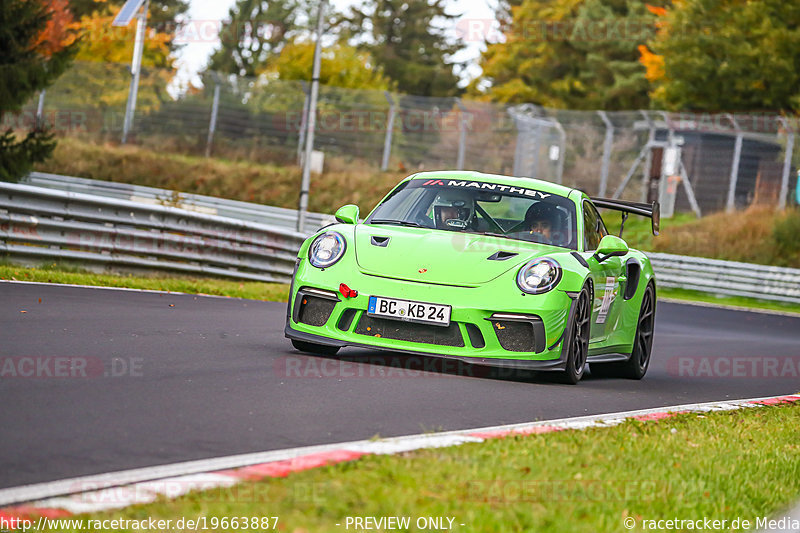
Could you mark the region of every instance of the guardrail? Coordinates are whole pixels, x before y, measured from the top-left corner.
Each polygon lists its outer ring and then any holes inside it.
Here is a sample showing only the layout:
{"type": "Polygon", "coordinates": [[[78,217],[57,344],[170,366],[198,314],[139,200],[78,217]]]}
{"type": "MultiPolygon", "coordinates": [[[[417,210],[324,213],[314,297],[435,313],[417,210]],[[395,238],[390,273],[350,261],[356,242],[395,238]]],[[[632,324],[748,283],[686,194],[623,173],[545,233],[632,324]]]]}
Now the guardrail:
{"type": "Polygon", "coordinates": [[[126,267],[167,270],[270,282],[290,282],[297,251],[306,235],[290,229],[173,207],[24,185],[0,182],[0,252],[19,260],[40,260],[66,259],[91,267],[112,265],[126,267]]]}
{"type": "Polygon", "coordinates": [[[787,268],[721,260],[648,252],[648,256],[651,260],[659,287],[688,289],[717,294],[749,297],[794,303],[800,303],[800,269],[787,268]]]}
{"type": "MultiPolygon", "coordinates": [[[[123,183],[96,180],[46,173],[32,172],[20,183],[51,189],[130,201],[150,205],[170,206],[196,212],[261,223],[266,225],[292,229],[296,229],[297,217],[296,210],[213,197],[123,183]]],[[[305,227],[310,228],[309,235],[313,233],[319,228],[335,221],[332,215],[308,212],[305,227]]]]}
{"type": "MultiPolygon", "coordinates": [[[[23,184],[0,183],[0,252],[18,259],[68,259],[90,266],[120,266],[178,271],[253,280],[286,282],[290,280],[297,249],[307,235],[294,231],[297,212],[293,210],[125,184],[33,172],[23,184]]],[[[649,252],[659,287],[680,288],[725,295],[751,297],[800,304],[800,269],[787,268],[649,252]]],[[[313,213],[311,217],[317,227],[333,222],[333,216],[313,213]]]]}

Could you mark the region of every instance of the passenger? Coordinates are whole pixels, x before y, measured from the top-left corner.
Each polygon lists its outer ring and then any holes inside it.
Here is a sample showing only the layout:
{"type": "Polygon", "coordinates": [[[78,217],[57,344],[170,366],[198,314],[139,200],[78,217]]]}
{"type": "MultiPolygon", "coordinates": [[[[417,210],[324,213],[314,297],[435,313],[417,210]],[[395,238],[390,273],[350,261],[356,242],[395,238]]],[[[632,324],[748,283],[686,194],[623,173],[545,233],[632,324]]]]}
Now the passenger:
{"type": "Polygon", "coordinates": [[[562,230],[561,217],[561,213],[555,205],[540,201],[528,208],[525,217],[525,227],[528,232],[533,235],[538,234],[542,238],[535,238],[535,240],[549,244],[553,244],[554,238],[560,235],[562,230]]]}

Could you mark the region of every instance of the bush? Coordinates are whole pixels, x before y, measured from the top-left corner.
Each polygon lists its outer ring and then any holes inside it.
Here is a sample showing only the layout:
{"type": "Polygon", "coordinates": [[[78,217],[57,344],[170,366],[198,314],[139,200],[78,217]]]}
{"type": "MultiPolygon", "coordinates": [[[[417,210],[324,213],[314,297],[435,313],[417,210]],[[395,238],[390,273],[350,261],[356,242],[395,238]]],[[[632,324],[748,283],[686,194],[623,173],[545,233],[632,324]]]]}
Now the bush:
{"type": "Polygon", "coordinates": [[[785,214],[778,219],[774,226],[772,234],[772,239],[780,262],[793,263],[792,259],[800,256],[800,209],[788,209],[785,214]]]}

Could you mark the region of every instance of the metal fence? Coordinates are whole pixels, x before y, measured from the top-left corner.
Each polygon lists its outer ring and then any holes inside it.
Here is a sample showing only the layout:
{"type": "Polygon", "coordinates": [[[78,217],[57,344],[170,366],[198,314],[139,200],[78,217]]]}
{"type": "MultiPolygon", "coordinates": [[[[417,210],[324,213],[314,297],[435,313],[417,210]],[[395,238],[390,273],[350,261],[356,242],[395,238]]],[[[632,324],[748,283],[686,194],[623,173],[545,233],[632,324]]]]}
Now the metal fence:
{"type": "MultiPolygon", "coordinates": [[[[174,271],[262,281],[289,282],[297,251],[306,235],[293,231],[297,211],[280,210],[277,217],[270,214],[274,208],[234,201],[174,193],[170,191],[45,174],[33,174],[24,185],[0,183],[0,253],[20,262],[68,260],[95,268],[120,267],[174,271]],[[252,220],[261,213],[266,213],[260,222],[252,220]]],[[[725,295],[733,295],[796,303],[800,303],[800,270],[649,252],[659,287],[673,287],[725,295]]],[[[315,214],[318,225],[329,221],[326,216],[315,214]]]]}
{"type": "MultiPolygon", "coordinates": [[[[639,200],[661,198],[665,217],[675,210],[692,210],[699,214],[745,207],[757,203],[785,207],[796,184],[795,170],[800,154],[796,146],[798,118],[766,113],[718,114],[667,113],[655,111],[572,111],[543,108],[535,105],[507,106],[459,98],[429,98],[378,91],[322,87],[320,93],[314,148],[346,168],[349,163],[410,172],[421,169],[460,168],[541,178],[585,189],[589,194],[639,200]]],[[[303,142],[309,88],[304,82],[280,81],[269,77],[247,78],[206,73],[200,87],[176,88],[172,71],[142,70],[137,110],[129,141],[153,149],[245,159],[256,162],[298,163],[303,142]]],[[[120,142],[129,77],[127,64],[78,63],[38,98],[34,98],[20,115],[3,115],[5,126],[25,126],[39,117],[61,133],[98,141],[120,142]]]]}
{"type": "Polygon", "coordinates": [[[800,303],[800,269],[770,266],[651,252],[647,254],[651,260],[659,287],[686,289],[721,295],[739,296],[794,303],[800,303]]]}
{"type": "Polygon", "coordinates": [[[271,282],[288,282],[291,278],[297,252],[306,235],[284,228],[173,207],[26,185],[0,182],[0,253],[16,261],[32,263],[56,260],[72,261],[88,268],[124,267],[133,269],[160,270],[271,282]]]}
{"type": "MultiPolygon", "coordinates": [[[[168,206],[196,212],[258,223],[273,227],[295,229],[298,214],[296,210],[168,190],[123,183],[105,181],[37,172],[32,172],[21,181],[21,183],[50,189],[130,201],[142,204],[168,206]]],[[[309,235],[321,227],[335,222],[335,218],[331,215],[319,213],[307,213],[306,218],[309,235]]]]}

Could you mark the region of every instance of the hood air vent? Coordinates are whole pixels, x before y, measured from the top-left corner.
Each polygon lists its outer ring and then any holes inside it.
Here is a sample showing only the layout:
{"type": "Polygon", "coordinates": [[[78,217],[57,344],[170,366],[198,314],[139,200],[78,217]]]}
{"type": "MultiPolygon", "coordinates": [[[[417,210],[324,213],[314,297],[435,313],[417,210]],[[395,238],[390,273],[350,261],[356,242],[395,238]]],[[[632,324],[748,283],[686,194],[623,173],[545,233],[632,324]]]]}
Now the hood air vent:
{"type": "Polygon", "coordinates": [[[518,253],[502,251],[498,251],[486,259],[490,260],[499,261],[503,261],[518,255],[518,253]]]}

